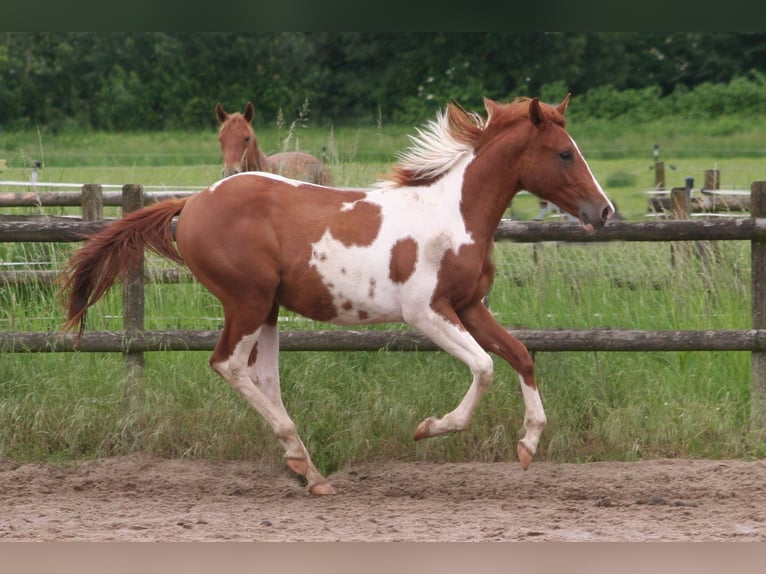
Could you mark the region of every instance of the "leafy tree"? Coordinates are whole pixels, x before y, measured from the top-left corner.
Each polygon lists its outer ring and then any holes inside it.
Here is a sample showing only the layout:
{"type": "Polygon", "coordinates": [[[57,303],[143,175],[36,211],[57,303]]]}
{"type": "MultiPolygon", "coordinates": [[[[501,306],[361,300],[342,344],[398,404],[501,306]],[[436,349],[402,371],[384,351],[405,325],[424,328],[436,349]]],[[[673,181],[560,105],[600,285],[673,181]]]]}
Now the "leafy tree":
{"type": "Polygon", "coordinates": [[[323,33],[33,32],[0,32],[0,126],[22,128],[36,125],[56,129],[68,127],[122,130],[213,127],[215,123],[213,108],[219,100],[229,110],[241,109],[249,99],[256,104],[256,123],[274,123],[280,116],[290,121],[309,102],[311,123],[421,122],[451,99],[471,109],[481,109],[483,96],[503,100],[519,95],[541,95],[549,101],[560,101],[567,89],[579,97],[590,93],[591,110],[608,118],[620,113],[638,113],[637,100],[656,102],[647,105],[671,110],[682,99],[698,113],[728,113],[759,104],[766,63],[766,33],[656,32],[368,33],[323,33]],[[690,97],[697,87],[701,92],[697,101],[690,97]],[[610,100],[617,92],[626,97],[610,100]]]}

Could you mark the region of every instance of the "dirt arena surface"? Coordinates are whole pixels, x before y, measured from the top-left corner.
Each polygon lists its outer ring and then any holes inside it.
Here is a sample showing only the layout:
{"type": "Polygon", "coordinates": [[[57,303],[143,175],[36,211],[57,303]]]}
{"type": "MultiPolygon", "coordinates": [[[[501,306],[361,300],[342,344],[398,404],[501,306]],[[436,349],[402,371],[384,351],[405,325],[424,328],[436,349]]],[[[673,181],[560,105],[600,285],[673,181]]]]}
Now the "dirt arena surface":
{"type": "Polygon", "coordinates": [[[526,473],[515,463],[380,463],[355,465],[329,476],[338,494],[330,497],[312,497],[286,469],[258,467],[245,461],[217,463],[192,460],[161,460],[138,454],[63,466],[0,462],[0,541],[560,541],[766,541],[766,461],[655,460],[630,463],[596,463],[578,464],[534,463],[526,473]]]}

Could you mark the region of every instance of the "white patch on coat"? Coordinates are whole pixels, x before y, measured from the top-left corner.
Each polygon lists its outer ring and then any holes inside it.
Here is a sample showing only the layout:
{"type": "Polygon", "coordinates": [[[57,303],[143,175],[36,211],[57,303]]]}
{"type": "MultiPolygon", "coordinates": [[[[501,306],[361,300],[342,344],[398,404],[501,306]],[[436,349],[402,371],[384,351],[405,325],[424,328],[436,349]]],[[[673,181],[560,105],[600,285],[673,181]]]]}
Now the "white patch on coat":
{"type": "MultiPolygon", "coordinates": [[[[353,324],[401,321],[428,306],[437,283],[437,275],[442,258],[447,251],[458,251],[462,246],[473,243],[460,211],[461,194],[464,173],[474,156],[465,155],[452,170],[429,186],[386,188],[374,188],[361,200],[381,207],[381,225],[378,235],[369,246],[345,245],[334,237],[328,229],[319,240],[312,245],[312,257],[309,262],[319,273],[332,296],[338,315],[332,322],[339,324],[353,324]],[[392,247],[402,239],[412,239],[418,244],[418,255],[414,271],[404,283],[396,283],[389,278],[392,247]],[[369,297],[369,286],[373,281],[376,287],[374,300],[369,297]],[[366,316],[362,321],[359,316],[360,311],[366,316]]],[[[352,209],[353,204],[343,206],[343,210],[352,209]]]]}

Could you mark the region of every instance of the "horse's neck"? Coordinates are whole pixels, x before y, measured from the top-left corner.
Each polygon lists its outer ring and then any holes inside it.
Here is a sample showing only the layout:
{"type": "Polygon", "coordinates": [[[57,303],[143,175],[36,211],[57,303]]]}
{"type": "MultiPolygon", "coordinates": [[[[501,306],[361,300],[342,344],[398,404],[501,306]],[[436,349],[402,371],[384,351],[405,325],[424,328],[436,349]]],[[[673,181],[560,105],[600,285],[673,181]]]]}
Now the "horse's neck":
{"type": "Polygon", "coordinates": [[[254,138],[253,139],[248,149],[248,171],[261,171],[270,172],[272,171],[270,162],[268,156],[262,152],[254,138]]]}
{"type": "MultiPolygon", "coordinates": [[[[422,197],[423,209],[455,210],[476,242],[487,244],[492,243],[497,226],[511,201],[519,189],[519,181],[510,171],[500,172],[496,169],[487,169],[486,162],[474,156],[467,155],[454,164],[452,168],[427,185],[403,186],[383,184],[377,193],[422,197]]],[[[427,211],[424,216],[429,217],[427,211]]]]}
{"type": "Polygon", "coordinates": [[[518,180],[511,175],[495,171],[492,175],[486,172],[482,173],[480,165],[469,165],[464,174],[461,201],[461,210],[467,227],[486,236],[488,242],[493,237],[496,229],[505,212],[520,189],[518,180]]]}

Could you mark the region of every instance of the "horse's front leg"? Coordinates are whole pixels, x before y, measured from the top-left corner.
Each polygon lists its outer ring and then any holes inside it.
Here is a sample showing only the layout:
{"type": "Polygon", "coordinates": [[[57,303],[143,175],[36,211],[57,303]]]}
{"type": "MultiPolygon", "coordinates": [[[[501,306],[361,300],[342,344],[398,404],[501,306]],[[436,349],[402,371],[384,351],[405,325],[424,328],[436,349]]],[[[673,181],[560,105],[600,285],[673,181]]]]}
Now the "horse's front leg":
{"type": "Polygon", "coordinates": [[[479,302],[461,311],[459,316],[463,323],[484,349],[496,353],[508,362],[519,375],[525,408],[524,426],[526,435],[518,442],[517,451],[522,468],[526,470],[535,454],[546,422],[546,417],[534,375],[534,363],[526,347],[497,322],[487,308],[479,302]]]}
{"type": "Polygon", "coordinates": [[[462,326],[456,314],[448,307],[437,313],[430,309],[407,319],[409,323],[418,329],[440,347],[466,364],[469,368],[473,376],[470,387],[456,408],[441,418],[430,417],[421,422],[417,428],[414,436],[416,440],[464,430],[468,425],[481,397],[494,380],[493,360],[462,326]]]}

